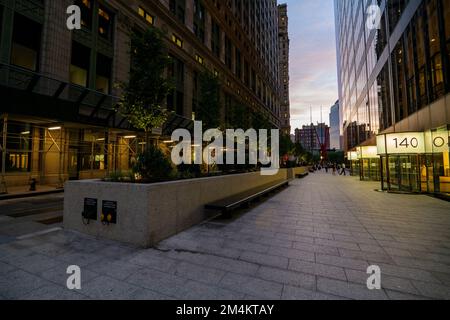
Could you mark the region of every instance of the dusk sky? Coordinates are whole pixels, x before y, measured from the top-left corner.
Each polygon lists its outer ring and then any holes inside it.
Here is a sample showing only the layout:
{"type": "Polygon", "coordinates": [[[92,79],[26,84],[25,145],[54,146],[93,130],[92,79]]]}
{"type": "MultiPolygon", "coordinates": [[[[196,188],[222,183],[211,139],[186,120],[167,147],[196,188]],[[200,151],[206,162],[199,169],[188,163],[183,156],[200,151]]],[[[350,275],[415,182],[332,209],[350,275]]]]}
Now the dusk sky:
{"type": "Polygon", "coordinates": [[[320,120],[320,106],[323,105],[323,121],[329,124],[329,110],[338,98],[336,59],[336,49],[334,11],[334,5],[333,0],[285,0],[288,4],[289,28],[291,45],[290,50],[290,75],[291,79],[290,88],[291,110],[291,119],[292,130],[310,122],[310,106],[312,106],[314,123],[320,120]]]}

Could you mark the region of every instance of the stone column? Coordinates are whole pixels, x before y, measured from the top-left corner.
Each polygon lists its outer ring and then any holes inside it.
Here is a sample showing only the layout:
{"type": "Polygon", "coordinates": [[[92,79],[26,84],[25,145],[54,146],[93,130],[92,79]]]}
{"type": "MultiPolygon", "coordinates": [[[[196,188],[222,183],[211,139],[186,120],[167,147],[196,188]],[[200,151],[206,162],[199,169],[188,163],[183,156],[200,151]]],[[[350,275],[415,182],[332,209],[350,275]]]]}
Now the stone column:
{"type": "Polygon", "coordinates": [[[192,117],[193,107],[193,90],[194,86],[193,71],[191,67],[191,66],[186,64],[184,70],[184,116],[189,119],[193,118],[192,117]]]}
{"type": "Polygon", "coordinates": [[[45,9],[45,22],[43,28],[41,55],[40,72],[45,75],[65,82],[69,82],[70,74],[70,69],[72,40],[71,33],[67,28],[66,23],[68,16],[66,13],[68,7],[74,2],[70,0],[60,0],[58,1],[47,1],[45,9]]]}

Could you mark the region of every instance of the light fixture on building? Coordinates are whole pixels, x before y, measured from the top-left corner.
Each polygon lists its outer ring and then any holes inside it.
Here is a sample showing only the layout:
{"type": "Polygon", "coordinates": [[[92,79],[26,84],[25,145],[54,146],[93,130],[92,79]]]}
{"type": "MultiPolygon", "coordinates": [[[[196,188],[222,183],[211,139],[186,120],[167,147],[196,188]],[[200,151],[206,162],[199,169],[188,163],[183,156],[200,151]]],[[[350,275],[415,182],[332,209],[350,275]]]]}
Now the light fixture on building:
{"type": "Polygon", "coordinates": [[[30,133],[30,131],[24,131],[26,132],[22,132],[21,135],[29,135],[30,133]]]}
{"type": "Polygon", "coordinates": [[[130,136],[125,136],[122,138],[127,139],[134,139],[137,137],[134,135],[128,135],[130,136]]]}
{"type": "Polygon", "coordinates": [[[57,127],[51,127],[47,129],[50,131],[54,131],[61,130],[61,127],[59,126],[57,127]]]}

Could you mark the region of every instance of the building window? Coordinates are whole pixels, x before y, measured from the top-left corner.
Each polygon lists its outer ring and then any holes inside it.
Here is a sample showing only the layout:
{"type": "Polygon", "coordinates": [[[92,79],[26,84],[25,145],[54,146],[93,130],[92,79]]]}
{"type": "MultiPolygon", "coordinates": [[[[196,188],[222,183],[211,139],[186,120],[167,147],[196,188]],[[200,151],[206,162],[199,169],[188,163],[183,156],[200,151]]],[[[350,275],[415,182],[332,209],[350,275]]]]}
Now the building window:
{"type": "Polygon", "coordinates": [[[204,43],[205,37],[205,8],[201,0],[194,0],[194,32],[198,39],[203,43],[204,43]]]}
{"type": "Polygon", "coordinates": [[[88,81],[90,65],[90,49],[82,45],[77,42],[73,41],[72,44],[71,64],[70,69],[70,82],[77,85],[85,87],[89,86],[88,85],[88,81]]]}
{"type": "Polygon", "coordinates": [[[14,19],[14,24],[11,55],[11,64],[34,71],[38,70],[40,48],[41,46],[41,32],[42,26],[39,24],[19,14],[15,14],[14,19]]]}
{"type": "Polygon", "coordinates": [[[138,10],[138,14],[146,20],[149,24],[154,25],[154,17],[151,15],[145,10],[141,7],[139,7],[138,10]]]}
{"type": "Polygon", "coordinates": [[[431,99],[434,101],[443,96],[445,90],[444,86],[443,67],[441,51],[441,38],[439,32],[439,21],[437,4],[437,0],[430,0],[427,5],[428,25],[428,34],[430,53],[431,75],[431,90],[432,95],[431,99]]]}
{"type": "Polygon", "coordinates": [[[197,62],[203,65],[204,64],[204,60],[203,57],[199,56],[201,55],[196,54],[196,58],[195,56],[197,62]]]}
{"type": "Polygon", "coordinates": [[[174,34],[172,36],[172,42],[176,44],[178,47],[182,48],[183,46],[183,42],[179,37],[174,34]]]}
{"type": "Polygon", "coordinates": [[[232,68],[232,45],[231,40],[227,37],[225,37],[225,62],[227,67],[231,70],[232,68]]]}
{"type": "Polygon", "coordinates": [[[98,15],[98,32],[100,36],[101,37],[105,39],[110,41],[112,39],[113,21],[113,17],[112,13],[103,6],[99,4],[98,15]]]}
{"type": "Polygon", "coordinates": [[[96,90],[105,94],[109,94],[110,92],[110,82],[112,66],[112,60],[109,58],[101,54],[97,54],[97,63],[96,86],[96,90]]]}
{"type": "Polygon", "coordinates": [[[76,0],[74,4],[81,8],[81,23],[82,27],[90,30],[92,28],[92,24],[93,8],[92,9],[93,4],[91,0],[76,0]]]}
{"type": "Polygon", "coordinates": [[[177,18],[179,20],[183,23],[185,23],[185,12],[186,0],[170,0],[169,4],[170,10],[177,18]]]}
{"type": "Polygon", "coordinates": [[[213,20],[212,21],[212,31],[211,44],[212,52],[213,52],[215,56],[220,58],[221,48],[221,33],[219,25],[213,20]]]}
{"type": "Polygon", "coordinates": [[[167,99],[167,103],[168,109],[174,111],[179,115],[184,115],[184,63],[176,57],[171,56],[172,63],[169,65],[168,72],[168,77],[173,79],[175,86],[174,90],[168,95],[167,99]]]}
{"type": "MultiPolygon", "coordinates": [[[[23,123],[17,123],[9,121],[6,136],[6,159],[5,172],[29,172],[31,168],[32,136],[32,129],[31,125],[23,123]]],[[[2,169],[2,164],[0,160],[0,169],[2,169]]],[[[3,122],[0,122],[1,127],[3,128],[3,122]]]]}

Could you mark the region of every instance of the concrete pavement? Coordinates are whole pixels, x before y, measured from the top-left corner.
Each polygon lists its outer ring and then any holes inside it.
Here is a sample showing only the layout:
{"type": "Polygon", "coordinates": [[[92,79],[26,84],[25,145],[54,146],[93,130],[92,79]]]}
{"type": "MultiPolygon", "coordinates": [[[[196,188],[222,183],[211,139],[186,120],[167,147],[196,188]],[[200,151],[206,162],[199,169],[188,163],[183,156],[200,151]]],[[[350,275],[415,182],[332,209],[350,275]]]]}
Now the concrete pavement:
{"type": "Polygon", "coordinates": [[[314,174],[302,180],[295,180],[289,188],[260,204],[240,214],[232,221],[214,220],[190,229],[163,242],[155,249],[144,250],[109,241],[100,240],[69,232],[59,231],[23,240],[13,241],[0,245],[0,298],[7,299],[327,299],[450,299],[450,203],[425,196],[387,194],[373,191],[379,187],[378,183],[361,182],[351,177],[342,177],[323,174],[314,174]],[[66,287],[68,265],[80,265],[82,274],[82,290],[69,291],[66,287]],[[382,273],[382,290],[371,290],[366,287],[368,265],[379,265],[382,273]]]}

